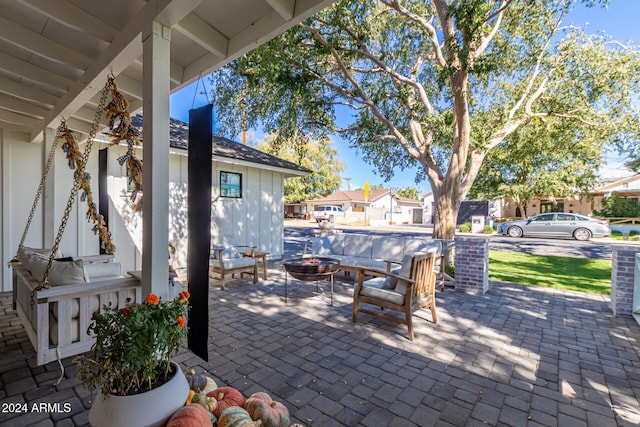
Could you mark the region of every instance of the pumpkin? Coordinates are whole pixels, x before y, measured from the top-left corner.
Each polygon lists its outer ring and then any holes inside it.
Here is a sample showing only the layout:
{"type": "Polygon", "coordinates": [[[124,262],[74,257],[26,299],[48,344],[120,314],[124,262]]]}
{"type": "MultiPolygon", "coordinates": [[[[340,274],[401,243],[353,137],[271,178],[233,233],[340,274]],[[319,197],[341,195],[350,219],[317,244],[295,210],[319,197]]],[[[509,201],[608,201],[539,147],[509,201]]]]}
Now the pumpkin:
{"type": "Polygon", "coordinates": [[[290,427],[290,417],[288,409],[280,402],[273,401],[270,395],[264,392],[259,392],[251,395],[246,401],[244,407],[250,415],[253,420],[262,420],[262,427],[290,427]]]}
{"type": "Polygon", "coordinates": [[[208,393],[218,388],[218,386],[215,381],[211,378],[210,377],[206,377],[207,379],[207,383],[204,389],[202,390],[206,393],[208,393]]]}
{"type": "Polygon", "coordinates": [[[201,406],[197,404],[189,404],[178,409],[171,417],[165,427],[199,427],[211,425],[211,419],[208,412],[201,406]]]}
{"type": "Polygon", "coordinates": [[[212,413],[218,418],[220,418],[221,413],[226,409],[233,406],[243,407],[245,402],[243,395],[236,389],[231,387],[220,387],[213,391],[206,394],[209,397],[213,397],[217,402],[216,408],[212,413]]]}
{"type": "Polygon", "coordinates": [[[202,391],[207,385],[207,377],[203,374],[196,374],[195,371],[192,369],[186,372],[185,377],[187,380],[190,389],[196,392],[202,391]]]}
{"type": "Polygon", "coordinates": [[[244,409],[235,405],[224,410],[218,419],[217,427],[257,427],[262,425],[262,421],[258,420],[256,421],[252,420],[248,412],[244,409]]]}

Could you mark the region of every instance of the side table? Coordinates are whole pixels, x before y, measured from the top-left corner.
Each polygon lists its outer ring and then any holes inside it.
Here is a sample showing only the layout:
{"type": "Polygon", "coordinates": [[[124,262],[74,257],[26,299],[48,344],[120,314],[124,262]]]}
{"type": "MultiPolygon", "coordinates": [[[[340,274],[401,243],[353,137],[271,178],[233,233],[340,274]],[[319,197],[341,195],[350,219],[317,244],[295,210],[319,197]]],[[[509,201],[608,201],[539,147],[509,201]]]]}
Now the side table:
{"type": "Polygon", "coordinates": [[[241,255],[245,257],[250,257],[256,260],[257,263],[260,259],[262,261],[263,267],[263,280],[267,280],[267,271],[266,256],[271,253],[267,252],[257,251],[243,251],[245,252],[241,252],[241,255]]]}

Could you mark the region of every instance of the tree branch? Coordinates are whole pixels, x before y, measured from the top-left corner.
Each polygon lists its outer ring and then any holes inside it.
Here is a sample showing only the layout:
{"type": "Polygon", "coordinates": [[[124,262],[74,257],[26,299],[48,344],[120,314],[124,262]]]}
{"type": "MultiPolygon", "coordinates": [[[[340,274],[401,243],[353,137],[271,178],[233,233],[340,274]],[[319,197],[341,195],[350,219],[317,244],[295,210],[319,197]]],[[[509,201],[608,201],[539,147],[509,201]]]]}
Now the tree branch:
{"type": "Polygon", "coordinates": [[[445,69],[447,66],[447,62],[445,58],[437,36],[437,33],[435,28],[431,22],[423,17],[410,11],[400,4],[399,0],[381,0],[382,3],[395,10],[417,24],[425,30],[429,36],[430,41],[434,51],[436,63],[445,69]]]}

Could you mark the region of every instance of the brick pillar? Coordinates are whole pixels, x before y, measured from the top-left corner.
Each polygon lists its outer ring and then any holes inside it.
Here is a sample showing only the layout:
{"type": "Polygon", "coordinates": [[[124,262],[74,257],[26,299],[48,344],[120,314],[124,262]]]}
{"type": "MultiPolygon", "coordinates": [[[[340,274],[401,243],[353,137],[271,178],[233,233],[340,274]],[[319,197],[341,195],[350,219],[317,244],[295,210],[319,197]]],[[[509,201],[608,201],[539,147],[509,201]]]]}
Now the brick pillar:
{"type": "Polygon", "coordinates": [[[479,237],[455,236],[455,288],[472,293],[480,293],[484,294],[489,288],[488,269],[489,237],[479,237]]]}
{"type": "Polygon", "coordinates": [[[614,314],[632,315],[635,274],[636,254],[640,254],[640,246],[632,245],[612,245],[612,252],[611,307],[614,314]]]}

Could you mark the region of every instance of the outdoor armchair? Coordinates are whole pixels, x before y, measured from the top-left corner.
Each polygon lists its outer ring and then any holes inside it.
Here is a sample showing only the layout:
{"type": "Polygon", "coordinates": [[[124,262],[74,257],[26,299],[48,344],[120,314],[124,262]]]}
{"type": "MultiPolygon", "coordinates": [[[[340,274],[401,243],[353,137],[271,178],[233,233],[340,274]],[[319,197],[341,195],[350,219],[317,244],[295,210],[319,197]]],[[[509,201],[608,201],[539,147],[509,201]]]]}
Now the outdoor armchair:
{"type": "Polygon", "coordinates": [[[412,317],[414,312],[424,307],[431,312],[433,322],[437,324],[437,319],[435,303],[435,283],[436,275],[434,267],[438,254],[436,250],[431,251],[405,254],[401,268],[398,273],[388,272],[380,269],[360,268],[356,269],[356,280],[354,292],[353,313],[353,323],[357,322],[359,312],[366,313],[380,318],[407,325],[409,339],[414,340],[412,317]],[[403,317],[399,317],[384,313],[384,309],[394,310],[403,313],[403,317]],[[380,311],[362,307],[363,303],[379,307],[380,311]],[[371,275],[377,276],[368,280],[364,279],[371,275]]]}
{"type": "Polygon", "coordinates": [[[209,265],[209,276],[214,279],[214,273],[220,275],[221,287],[224,291],[225,287],[225,278],[230,274],[232,278],[236,273],[240,273],[242,278],[246,274],[253,275],[253,284],[258,282],[258,261],[252,257],[243,257],[239,248],[247,248],[253,253],[254,246],[215,245],[212,250],[209,265]]]}

